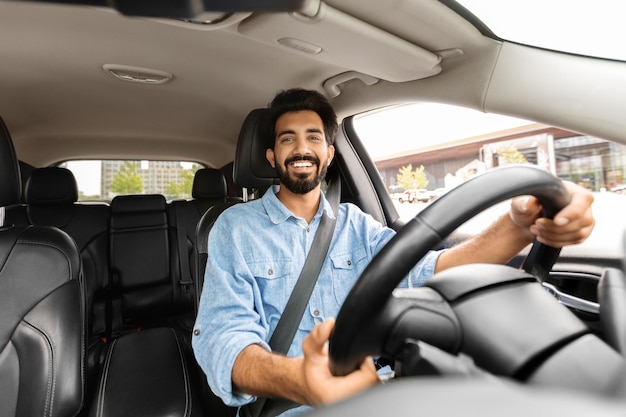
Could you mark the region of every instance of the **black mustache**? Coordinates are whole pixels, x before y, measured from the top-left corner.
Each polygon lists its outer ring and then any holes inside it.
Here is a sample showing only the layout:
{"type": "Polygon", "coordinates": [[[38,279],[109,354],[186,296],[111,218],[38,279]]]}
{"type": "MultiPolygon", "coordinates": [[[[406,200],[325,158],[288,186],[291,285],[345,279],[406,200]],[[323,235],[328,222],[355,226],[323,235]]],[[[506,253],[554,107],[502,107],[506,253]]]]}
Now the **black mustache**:
{"type": "Polygon", "coordinates": [[[295,155],[291,157],[290,157],[285,160],[285,165],[288,165],[296,161],[310,161],[319,166],[320,160],[316,157],[312,155],[295,155]]]}

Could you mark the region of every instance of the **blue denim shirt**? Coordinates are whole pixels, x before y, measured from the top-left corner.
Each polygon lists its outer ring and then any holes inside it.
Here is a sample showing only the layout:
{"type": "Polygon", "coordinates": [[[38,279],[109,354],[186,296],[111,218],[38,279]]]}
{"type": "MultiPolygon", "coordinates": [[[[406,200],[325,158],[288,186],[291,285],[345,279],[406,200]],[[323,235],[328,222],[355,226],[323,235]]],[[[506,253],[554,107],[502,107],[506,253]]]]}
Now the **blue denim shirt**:
{"type": "MultiPolygon", "coordinates": [[[[229,406],[240,406],[253,401],[256,397],[232,391],[231,373],[236,357],[249,344],[258,344],[269,350],[268,342],[299,276],[324,211],[333,217],[332,208],[322,193],[321,203],[318,211],[310,223],[292,214],[278,199],[271,187],[261,199],[233,206],[222,213],[214,225],[208,237],[208,257],[203,288],[192,344],[196,358],[207,376],[210,387],[229,406]]],[[[288,356],[300,356],[303,339],[315,325],[330,317],[336,317],[345,298],[355,282],[373,257],[395,234],[393,230],[384,226],[352,204],[343,203],[339,206],[336,226],[330,248],[296,335],[288,352],[288,356]]],[[[430,252],[413,269],[401,286],[419,286],[432,276],[439,252],[430,252]]]]}

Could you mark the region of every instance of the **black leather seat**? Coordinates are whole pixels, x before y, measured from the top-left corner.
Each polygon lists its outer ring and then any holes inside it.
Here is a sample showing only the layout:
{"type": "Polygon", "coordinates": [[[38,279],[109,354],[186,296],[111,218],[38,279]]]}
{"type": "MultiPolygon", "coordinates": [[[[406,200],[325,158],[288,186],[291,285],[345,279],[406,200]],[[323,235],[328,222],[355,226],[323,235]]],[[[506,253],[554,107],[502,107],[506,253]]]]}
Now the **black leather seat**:
{"type": "MultiPolygon", "coordinates": [[[[110,259],[113,314],[121,318],[124,328],[152,327],[162,325],[184,307],[184,300],[177,270],[172,268],[172,259],[175,249],[173,237],[169,225],[166,200],[161,194],[146,194],[144,195],[126,195],[116,196],[111,203],[110,238],[110,259]]],[[[188,303],[191,311],[192,301],[190,297],[188,303]]],[[[113,324],[119,331],[119,323],[113,324]]]]}
{"type": "Polygon", "coordinates": [[[100,336],[104,334],[105,326],[103,300],[98,298],[101,291],[108,284],[108,232],[110,213],[110,207],[106,204],[77,204],[78,196],[78,189],[75,177],[70,170],[60,167],[46,167],[35,169],[28,178],[25,189],[29,224],[57,227],[69,234],[77,244],[81,256],[86,294],[86,305],[88,324],[88,335],[100,336]]]}
{"type": "Polygon", "coordinates": [[[193,357],[188,340],[191,331],[180,332],[178,314],[188,309],[191,315],[193,311],[191,295],[185,296],[177,270],[176,239],[168,218],[168,208],[163,195],[129,195],[115,197],[111,203],[110,242],[111,294],[109,305],[112,331],[103,355],[97,390],[89,405],[90,415],[100,417],[127,415],[141,417],[209,415],[201,396],[201,375],[193,357]]]}
{"type": "MultiPolygon", "coordinates": [[[[0,303],[2,311],[0,318],[0,416],[74,416],[79,412],[83,401],[85,333],[85,326],[80,256],[73,240],[65,233],[54,227],[26,225],[5,225],[2,217],[0,232],[0,303]]],[[[0,207],[6,207],[20,202],[21,188],[20,172],[11,139],[4,124],[0,119],[0,207]]]]}
{"type": "Polygon", "coordinates": [[[192,200],[189,201],[196,209],[198,213],[198,220],[208,209],[214,205],[222,203],[228,199],[227,194],[227,184],[224,175],[220,170],[212,168],[203,168],[195,172],[192,188],[192,200]]]}
{"type": "MultiPolygon", "coordinates": [[[[227,196],[228,191],[226,180],[222,171],[212,168],[203,168],[195,172],[192,188],[192,200],[175,200],[170,203],[169,208],[170,222],[176,228],[178,250],[177,257],[182,280],[193,285],[193,299],[197,300],[196,292],[197,286],[196,276],[197,254],[195,247],[196,228],[201,217],[211,207],[224,204],[230,201],[241,201],[241,199],[227,196]]],[[[189,330],[193,323],[194,315],[189,324],[189,330]]]]}
{"type": "MultiPolygon", "coordinates": [[[[269,109],[254,109],[245,119],[240,132],[234,165],[233,179],[236,185],[247,188],[264,190],[277,181],[277,174],[267,161],[260,160],[259,155],[265,155],[266,141],[262,136],[262,127],[269,109]]],[[[197,225],[195,236],[195,245],[196,259],[194,277],[196,298],[195,307],[197,313],[200,297],[203,289],[204,277],[208,252],[208,235],[218,216],[225,210],[235,204],[242,203],[244,199],[228,199],[225,201],[211,206],[203,215],[197,225]]],[[[236,409],[225,406],[221,400],[211,392],[203,374],[203,390],[205,401],[217,415],[222,416],[234,415],[236,409]]]]}
{"type": "MultiPolygon", "coordinates": [[[[249,189],[265,190],[269,187],[278,182],[278,177],[276,172],[265,158],[265,154],[268,144],[268,138],[264,136],[263,128],[270,109],[260,108],[251,111],[244,121],[240,132],[233,169],[233,179],[236,185],[249,189]]],[[[231,200],[214,205],[208,209],[198,222],[195,241],[196,255],[195,281],[196,289],[196,310],[197,310],[203,286],[207,257],[208,235],[217,218],[224,210],[233,205],[241,202],[244,200],[231,200]]]]}
{"type": "Polygon", "coordinates": [[[27,207],[28,222],[33,225],[57,227],[66,232],[77,244],[81,258],[85,291],[86,326],[87,332],[86,379],[85,393],[89,397],[95,387],[100,352],[104,345],[102,339],[105,335],[106,325],[105,297],[109,274],[108,261],[108,232],[110,213],[110,207],[106,204],[78,204],[78,189],[75,177],[70,170],[60,167],[45,167],[33,170],[26,183],[25,191],[27,207]]]}

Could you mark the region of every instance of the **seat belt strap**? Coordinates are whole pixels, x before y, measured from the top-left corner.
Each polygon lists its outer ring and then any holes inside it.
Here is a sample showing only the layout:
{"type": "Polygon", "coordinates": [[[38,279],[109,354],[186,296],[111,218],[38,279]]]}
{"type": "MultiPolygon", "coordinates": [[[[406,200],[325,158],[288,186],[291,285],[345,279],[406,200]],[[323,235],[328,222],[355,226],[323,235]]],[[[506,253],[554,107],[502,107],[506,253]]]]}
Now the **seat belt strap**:
{"type": "Polygon", "coordinates": [[[190,298],[189,294],[193,281],[191,277],[187,247],[187,236],[185,211],[189,203],[174,201],[174,213],[177,232],[177,243],[179,262],[179,267],[180,271],[179,276],[179,285],[181,285],[182,299],[190,298]]]}
{"type": "MultiPolygon", "coordinates": [[[[268,343],[274,352],[286,354],[292,342],[317,280],[330,246],[335,227],[338,208],[338,203],[333,207],[335,218],[331,218],[324,213],[302,270],[274,332],[268,343]],[[290,318],[283,321],[283,317],[290,318]]],[[[339,186],[333,186],[328,192],[335,192],[339,186]]],[[[338,201],[339,193],[336,192],[338,201]]]]}

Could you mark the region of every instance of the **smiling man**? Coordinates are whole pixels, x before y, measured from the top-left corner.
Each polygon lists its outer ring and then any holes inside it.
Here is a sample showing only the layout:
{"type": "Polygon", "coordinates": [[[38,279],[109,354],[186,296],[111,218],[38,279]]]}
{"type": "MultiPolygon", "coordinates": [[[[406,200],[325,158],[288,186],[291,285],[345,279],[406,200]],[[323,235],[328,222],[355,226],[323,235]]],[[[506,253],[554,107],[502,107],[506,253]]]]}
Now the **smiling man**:
{"type": "MultiPolygon", "coordinates": [[[[231,207],[218,218],[209,236],[204,288],[192,340],[196,358],[206,374],[210,387],[229,406],[240,406],[253,402],[258,397],[283,398],[301,404],[314,406],[329,403],[353,394],[377,383],[378,379],[372,358],[365,359],[359,369],[344,377],[335,377],[330,373],[327,341],[334,326],[334,320],[351,288],[376,253],[395,235],[395,231],[380,224],[353,204],[342,203],[335,213],[326,199],[320,185],[335,154],[333,140],[338,127],[335,113],[326,98],[315,91],[293,89],[279,93],[270,104],[273,143],[266,152],[267,161],[276,169],[280,180],[279,190],[269,189],[261,199],[231,207]],[[272,353],[268,343],[298,278],[323,215],[337,218],[336,226],[327,256],[297,332],[286,356],[272,353]]],[[[572,202],[551,220],[538,217],[542,209],[535,198],[519,198],[514,200],[509,214],[499,219],[486,231],[467,242],[445,251],[430,251],[411,271],[400,286],[420,286],[437,271],[465,263],[506,263],[537,236],[538,241],[558,247],[583,241],[591,232],[595,223],[590,209],[593,198],[588,191],[567,182],[572,202]]],[[[296,407],[283,412],[283,416],[304,412],[307,407],[296,407]]]]}

